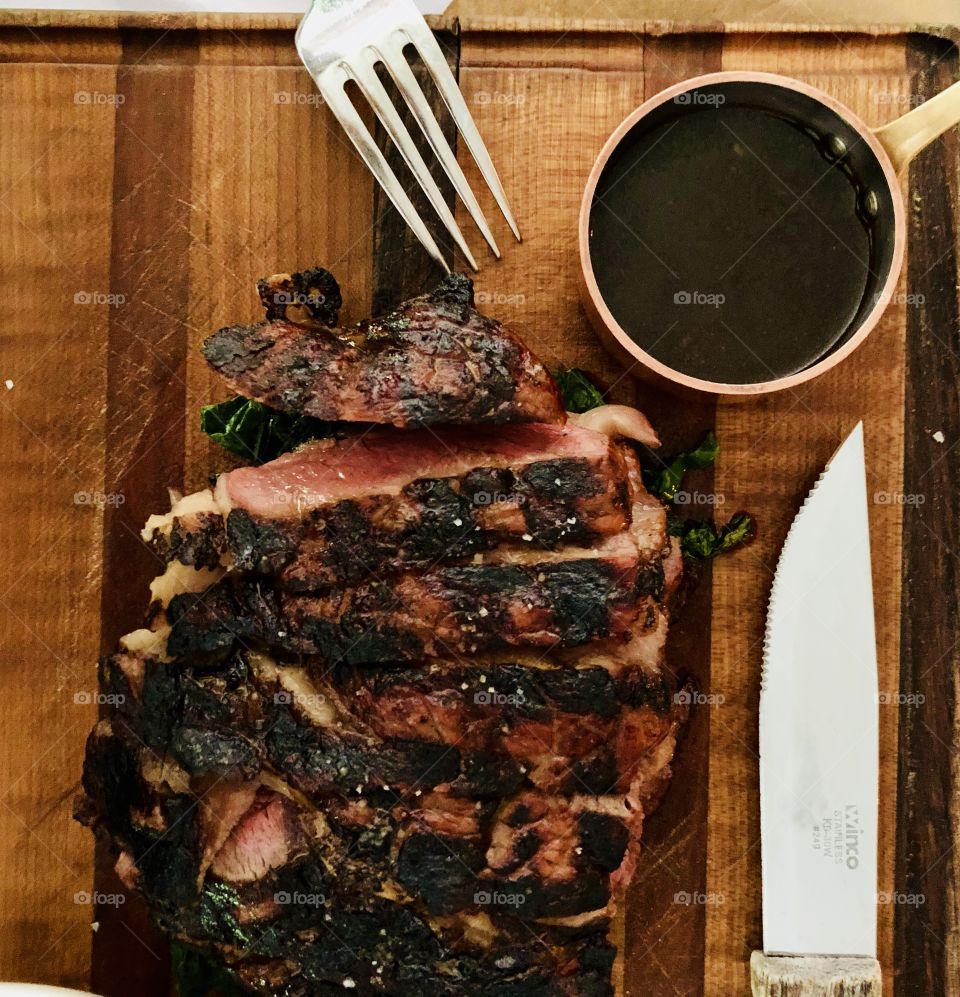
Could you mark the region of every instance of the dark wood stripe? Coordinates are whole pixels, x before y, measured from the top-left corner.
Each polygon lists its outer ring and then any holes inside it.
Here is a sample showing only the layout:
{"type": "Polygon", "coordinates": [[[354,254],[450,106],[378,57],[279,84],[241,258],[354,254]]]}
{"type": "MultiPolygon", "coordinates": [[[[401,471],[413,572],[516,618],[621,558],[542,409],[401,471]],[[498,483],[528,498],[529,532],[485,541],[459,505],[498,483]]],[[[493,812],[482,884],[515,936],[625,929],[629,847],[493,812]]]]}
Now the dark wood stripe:
{"type": "MultiPolygon", "coordinates": [[[[378,184],[374,184],[373,212],[376,226],[373,246],[373,276],[372,315],[381,315],[404,299],[431,289],[442,276],[442,269],[432,260],[378,184]]],[[[452,240],[410,172],[396,148],[378,123],[376,137],[392,168],[436,240],[449,264],[452,259],[452,240]]],[[[426,140],[389,77],[381,72],[381,78],[396,107],[402,111],[402,118],[450,206],[454,204],[454,191],[426,140]]],[[[418,59],[413,66],[415,74],[435,113],[451,148],[456,149],[457,132],[452,119],[423,64],[418,59]]],[[[434,33],[451,69],[457,75],[460,55],[459,36],[449,31],[434,33]]],[[[485,251],[464,224],[465,233],[479,261],[479,253],[485,251]]],[[[461,260],[456,266],[466,267],[461,260]]]]}
{"type": "MultiPolygon", "coordinates": [[[[908,307],[904,493],[922,496],[922,504],[904,505],[903,590],[901,646],[901,693],[921,700],[906,699],[900,713],[896,884],[900,899],[917,901],[898,903],[894,911],[896,994],[900,997],[960,994],[955,968],[957,917],[956,884],[960,856],[956,852],[957,788],[953,781],[960,630],[956,592],[960,587],[960,524],[956,499],[960,491],[960,324],[957,295],[958,142],[955,130],[921,153],[910,169],[908,292],[922,297],[922,304],[908,307]],[[942,445],[932,438],[938,430],[945,435],[942,445]]],[[[928,37],[914,35],[909,51],[916,77],[912,93],[928,99],[958,79],[957,50],[928,37]]]]}
{"type": "MultiPolygon", "coordinates": [[[[676,756],[672,781],[660,808],[645,825],[642,857],[628,895],[623,994],[655,994],[680,991],[687,997],[703,995],[707,907],[701,900],[707,894],[707,847],[710,720],[708,707],[695,707],[676,756]]],[[[691,678],[699,692],[710,692],[711,614],[711,568],[707,562],[697,578],[687,577],[684,601],[671,628],[667,648],[667,666],[681,678],[691,678]]],[[[722,69],[722,34],[644,38],[645,99],[683,79],[722,69]]],[[[713,395],[684,398],[642,387],[636,404],[654,420],[666,458],[698,444],[706,431],[715,429],[717,403],[713,395]]],[[[691,475],[684,486],[708,495],[714,488],[713,470],[691,475]]],[[[711,514],[701,508],[690,510],[690,518],[706,518],[711,514]]]]}
{"type": "MultiPolygon", "coordinates": [[[[123,99],[116,112],[111,292],[124,298],[111,312],[108,337],[107,432],[105,491],[125,496],[123,504],[106,506],[101,642],[103,652],[111,651],[120,635],[141,625],[147,584],[158,571],[157,560],[139,539],[139,530],[149,514],[167,506],[167,488],[183,483],[184,445],[186,324],[189,287],[190,197],[193,85],[196,45],[185,51],[183,35],[178,46],[179,66],[141,68],[158,33],[123,32],[124,62],[118,69],[117,92],[123,99]]],[[[97,846],[95,882],[99,893],[125,893],[125,904],[98,908],[99,931],[93,936],[91,985],[94,992],[110,997],[164,995],[170,991],[170,972],[167,942],[153,924],[144,902],[117,882],[108,848],[97,846]]]]}
{"type": "MultiPolygon", "coordinates": [[[[678,985],[685,997],[703,994],[707,909],[702,900],[707,892],[707,850],[710,714],[707,706],[694,706],[676,753],[673,778],[660,807],[645,824],[640,859],[626,899],[626,929],[624,942],[623,995],[666,994],[678,985]]],[[[698,692],[711,692],[710,659],[711,651],[712,573],[709,561],[697,572],[688,569],[682,592],[683,598],[670,628],[665,661],[680,682],[690,678],[698,692]]],[[[685,449],[692,449],[716,423],[716,401],[709,397],[686,400],[644,389],[643,407],[654,419],[668,458],[685,449]]],[[[684,486],[703,494],[713,493],[714,473],[710,470],[689,475],[684,486]]],[[[690,511],[690,518],[709,518],[702,508],[690,511]]]]}

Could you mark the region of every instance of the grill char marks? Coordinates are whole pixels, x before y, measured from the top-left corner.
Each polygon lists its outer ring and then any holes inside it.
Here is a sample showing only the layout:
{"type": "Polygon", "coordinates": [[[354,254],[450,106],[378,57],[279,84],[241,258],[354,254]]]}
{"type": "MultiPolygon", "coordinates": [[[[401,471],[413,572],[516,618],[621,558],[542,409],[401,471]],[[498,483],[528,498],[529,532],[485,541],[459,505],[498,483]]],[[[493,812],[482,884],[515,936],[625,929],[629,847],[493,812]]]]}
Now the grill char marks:
{"type": "Polygon", "coordinates": [[[523,469],[479,467],[458,478],[420,478],[404,486],[398,493],[343,500],[310,510],[305,516],[279,518],[254,515],[240,507],[231,510],[227,519],[228,544],[238,568],[278,575],[280,584],[293,591],[307,591],[329,585],[357,582],[375,571],[379,574],[465,559],[503,543],[526,543],[548,550],[567,543],[584,546],[624,529],[628,523],[625,476],[620,455],[613,448],[602,458],[561,457],[532,463],[523,469]]]}
{"type": "Polygon", "coordinates": [[[242,468],[222,476],[215,495],[205,491],[182,501],[194,507],[152,519],[143,535],[165,559],[202,567],[216,567],[226,551],[240,570],[276,575],[280,585],[292,591],[307,591],[327,586],[355,583],[370,575],[460,561],[510,542],[545,549],[596,544],[630,526],[631,452],[605,436],[575,427],[528,425],[498,429],[411,431],[398,441],[397,434],[380,432],[335,443],[314,444],[258,468],[242,468]]]}
{"type": "MultiPolygon", "coordinates": [[[[362,993],[406,993],[402,982],[417,983],[427,992],[468,997],[480,986],[507,987],[533,983],[538,994],[597,994],[612,954],[603,937],[615,853],[627,854],[627,823],[640,819],[611,803],[520,798],[502,820],[493,818],[486,850],[475,828],[461,834],[429,829],[440,803],[430,799],[421,810],[359,812],[359,807],[330,807],[328,818],[319,822],[286,794],[257,784],[237,784],[203,797],[139,778],[137,801],[108,828],[122,853],[119,861],[154,906],[165,929],[191,943],[210,946],[238,969],[252,988],[272,993],[282,979],[304,994],[324,993],[323,985],[353,982],[362,993]],[[608,838],[599,849],[583,827],[601,822],[608,838]],[[592,910],[599,913],[582,927],[565,927],[561,921],[592,910]],[[453,928],[458,917],[473,927],[471,941],[453,928]],[[253,969],[271,962],[277,974],[264,979],[253,969]]],[[[90,757],[121,756],[135,773],[137,748],[105,724],[91,737],[90,757]]],[[[130,797],[114,795],[129,785],[114,778],[101,785],[87,778],[90,800],[130,803],[130,797]]],[[[108,830],[92,811],[82,816],[102,834],[108,830]]]]}
{"type": "MultiPolygon", "coordinates": [[[[90,737],[84,781],[87,797],[81,816],[122,850],[118,864],[155,907],[161,924],[180,939],[213,947],[255,989],[271,992],[284,980],[310,995],[351,978],[365,993],[403,993],[404,965],[417,967],[414,978],[428,992],[468,997],[479,985],[507,987],[536,982],[537,993],[576,994],[605,993],[610,951],[603,940],[612,895],[634,860],[644,811],[632,796],[564,796],[508,789],[509,805],[457,797],[444,785],[414,793],[368,785],[361,796],[340,793],[323,799],[322,818],[297,796],[291,779],[280,783],[268,766],[252,781],[216,781],[188,773],[143,744],[134,708],[117,724],[102,723],[90,737]],[[380,930],[403,924],[417,941],[413,949],[389,953],[380,930]],[[357,973],[362,956],[384,967],[386,990],[377,973],[364,988],[357,973]],[[373,948],[352,944],[352,934],[368,924],[373,948]]],[[[158,698],[151,690],[160,669],[148,661],[142,669],[114,659],[109,687],[145,704],[158,698]]],[[[255,693],[237,684],[240,662],[188,678],[252,698],[255,693]]],[[[261,702],[269,702],[270,672],[259,690],[261,702]]]]}
{"type": "MultiPolygon", "coordinates": [[[[441,423],[563,422],[564,415],[557,388],[546,370],[510,330],[474,310],[472,282],[462,274],[446,276],[434,292],[406,302],[388,316],[362,323],[354,330],[341,330],[319,324],[313,328],[290,321],[290,311],[261,325],[225,327],[209,338],[203,345],[204,358],[239,392],[282,411],[313,416],[326,420],[392,424],[400,427],[441,423]]],[[[335,317],[320,311],[313,319],[335,317]]]]}
{"type": "Polygon", "coordinates": [[[573,556],[551,560],[532,558],[525,562],[488,563],[439,567],[426,572],[401,574],[387,583],[375,579],[354,586],[305,595],[287,593],[266,580],[226,578],[198,596],[188,593],[173,597],[166,612],[172,628],[168,649],[174,657],[209,654],[231,647],[236,639],[261,641],[274,651],[318,655],[327,663],[379,663],[500,651],[513,647],[542,648],[577,646],[611,636],[628,640],[637,622],[642,628],[663,587],[659,564],[645,561],[623,535],[606,550],[595,553],[575,551],[573,556]]]}
{"type": "MultiPolygon", "coordinates": [[[[392,786],[394,792],[456,781],[473,789],[467,767],[458,751],[407,735],[380,737],[333,706],[333,698],[311,683],[302,692],[291,692],[278,681],[275,667],[258,676],[244,654],[235,654],[215,668],[179,668],[149,659],[143,662],[138,683],[129,682],[130,655],[117,654],[101,662],[101,684],[119,704],[117,711],[127,729],[148,749],[160,757],[168,757],[192,779],[250,780],[269,770],[285,777],[293,787],[318,800],[330,795],[350,797],[370,787],[392,786]]],[[[505,758],[500,763],[508,780],[516,785],[518,765],[505,758]]]]}
{"type": "Polygon", "coordinates": [[[318,267],[290,274],[278,274],[257,281],[257,290],[269,321],[278,320],[287,320],[306,325],[317,324],[331,328],[337,324],[342,298],[339,286],[333,275],[326,269],[318,267]]]}
{"type": "MultiPolygon", "coordinates": [[[[362,994],[404,994],[414,992],[463,997],[480,993],[518,993],[588,996],[608,992],[603,983],[614,954],[603,936],[604,923],[579,931],[505,923],[495,926],[486,914],[477,917],[485,936],[483,944],[468,945],[455,935],[448,937],[443,918],[433,918],[415,895],[406,895],[398,883],[388,888],[407,898],[402,904],[376,894],[384,884],[376,860],[363,850],[348,852],[348,839],[306,820],[288,800],[258,789],[253,805],[241,817],[201,884],[185,877],[183,893],[172,903],[170,892],[152,879],[143,886],[164,927],[175,936],[218,953],[252,991],[307,995],[342,993],[345,987],[362,994]],[[276,858],[285,853],[288,859],[278,868],[257,860],[265,848],[276,858]],[[274,833],[280,826],[287,834],[286,839],[256,840],[268,827],[274,833]],[[247,849],[240,863],[235,862],[238,849],[247,849]],[[233,863],[223,856],[233,851],[233,863]],[[263,819],[278,810],[274,820],[263,819]]],[[[185,808],[185,798],[175,797],[170,801],[156,800],[154,806],[176,812],[185,808]]]]}
{"type": "MultiPolygon", "coordinates": [[[[506,798],[521,784],[558,794],[626,792],[637,778],[640,766],[675,737],[684,716],[682,704],[675,703],[666,682],[631,669],[614,677],[601,668],[574,669],[501,663],[482,668],[443,666],[386,670],[344,666],[315,682],[300,668],[280,668],[262,656],[238,651],[217,665],[187,669],[122,652],[101,661],[101,686],[118,704],[117,713],[142,745],[160,757],[167,756],[191,778],[245,780],[273,770],[313,800],[336,796],[350,799],[389,787],[389,795],[444,786],[456,797],[482,799],[506,798]]],[[[327,672],[315,661],[311,667],[318,675],[327,672]]]]}
{"type": "Polygon", "coordinates": [[[165,544],[159,550],[166,561],[175,560],[187,566],[212,569],[218,568],[227,549],[227,542],[221,517],[215,514],[198,514],[190,520],[178,520],[173,524],[165,544]]]}
{"type": "Polygon", "coordinates": [[[561,794],[626,792],[637,775],[638,766],[664,742],[674,738],[684,716],[682,703],[673,703],[672,691],[662,678],[650,678],[635,669],[613,677],[603,668],[574,669],[499,663],[485,668],[403,669],[384,672],[371,669],[343,669],[336,681],[344,700],[364,725],[385,740],[403,735],[455,748],[466,758],[507,757],[522,768],[526,782],[542,791],[561,794]]]}

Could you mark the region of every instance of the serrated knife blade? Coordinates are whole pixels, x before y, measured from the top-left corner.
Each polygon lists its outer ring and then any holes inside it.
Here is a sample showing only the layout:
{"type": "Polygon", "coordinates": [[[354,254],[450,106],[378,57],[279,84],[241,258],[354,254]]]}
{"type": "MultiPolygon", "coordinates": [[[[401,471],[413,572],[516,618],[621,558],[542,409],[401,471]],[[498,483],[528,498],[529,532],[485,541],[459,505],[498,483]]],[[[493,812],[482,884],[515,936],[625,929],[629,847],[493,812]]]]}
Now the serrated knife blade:
{"type": "Polygon", "coordinates": [[[760,706],[760,763],[764,954],[870,957],[876,955],[878,758],[878,685],[863,430],[859,423],[832,457],[795,518],[780,555],[767,614],[760,706]]]}

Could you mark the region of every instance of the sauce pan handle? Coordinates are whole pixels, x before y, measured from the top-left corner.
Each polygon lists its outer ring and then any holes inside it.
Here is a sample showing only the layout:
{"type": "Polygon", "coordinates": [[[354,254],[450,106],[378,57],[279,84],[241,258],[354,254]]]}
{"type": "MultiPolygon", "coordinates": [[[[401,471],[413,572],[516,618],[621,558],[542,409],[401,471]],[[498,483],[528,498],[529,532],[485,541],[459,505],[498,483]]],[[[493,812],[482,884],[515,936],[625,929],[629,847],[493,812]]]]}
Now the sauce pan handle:
{"type": "Polygon", "coordinates": [[[950,127],[960,123],[960,82],[957,82],[909,112],[875,131],[875,135],[885,149],[898,173],[906,167],[916,154],[950,127]]]}

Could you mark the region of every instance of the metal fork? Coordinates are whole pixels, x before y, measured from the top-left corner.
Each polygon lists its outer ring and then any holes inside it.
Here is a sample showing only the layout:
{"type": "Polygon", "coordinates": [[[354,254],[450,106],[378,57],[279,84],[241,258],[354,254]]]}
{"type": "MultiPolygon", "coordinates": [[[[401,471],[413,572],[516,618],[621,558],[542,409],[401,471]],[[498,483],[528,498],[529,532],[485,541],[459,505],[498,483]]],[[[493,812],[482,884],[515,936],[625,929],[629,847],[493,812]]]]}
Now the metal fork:
{"type": "Polygon", "coordinates": [[[353,81],[370,105],[470,266],[477,271],[477,264],[449,207],[376,72],[376,66],[383,63],[455,189],[497,259],[501,255],[483,213],[403,52],[412,44],[429,71],[485,181],[517,240],[521,237],[493,163],[436,39],[412,0],[315,0],[300,24],[296,36],[297,51],[329,107],[389,198],[434,260],[450,272],[442,254],[345,90],[348,81],[353,81]]]}

